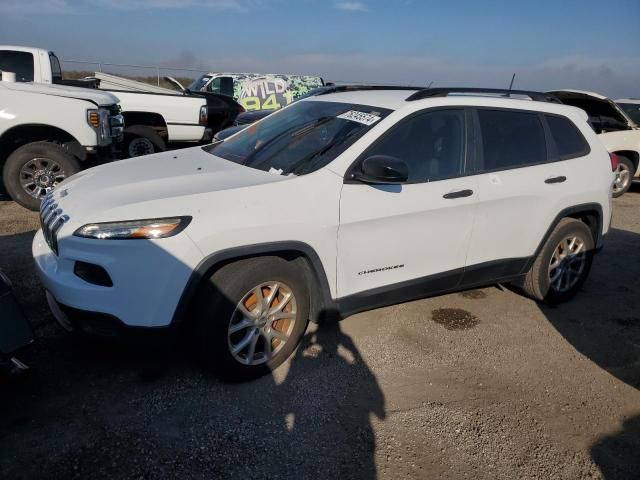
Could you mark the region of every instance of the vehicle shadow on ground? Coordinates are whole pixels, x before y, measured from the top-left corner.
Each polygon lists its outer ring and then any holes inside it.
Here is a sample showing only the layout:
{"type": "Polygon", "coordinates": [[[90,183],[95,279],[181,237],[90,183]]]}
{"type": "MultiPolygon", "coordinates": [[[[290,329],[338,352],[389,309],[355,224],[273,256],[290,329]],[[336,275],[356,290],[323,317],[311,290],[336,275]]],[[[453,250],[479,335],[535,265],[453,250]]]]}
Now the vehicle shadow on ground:
{"type": "Polygon", "coordinates": [[[372,423],[373,416],[385,419],[385,402],[380,386],[349,336],[341,331],[340,324],[327,322],[309,330],[291,361],[274,374],[244,384],[223,384],[188,360],[183,347],[173,354],[165,348],[80,344],[64,334],[41,342],[32,375],[13,385],[0,396],[0,451],[0,477],[5,478],[277,478],[285,479],[314,478],[376,479],[375,438],[372,423]]]}
{"type": "MultiPolygon", "coordinates": [[[[541,310],[552,325],[576,350],[610,374],[634,388],[640,389],[640,312],[634,309],[640,294],[640,234],[618,229],[612,229],[606,239],[604,249],[596,256],[590,275],[581,292],[572,300],[556,307],[540,306],[541,310]]],[[[618,433],[599,439],[591,448],[592,457],[606,479],[636,479],[640,477],[640,414],[625,421],[618,433]]]]}
{"type": "MultiPolygon", "coordinates": [[[[20,357],[34,369],[18,383],[1,387],[0,403],[0,478],[292,478],[376,478],[374,418],[385,419],[385,400],[380,386],[351,338],[342,331],[339,322],[329,321],[309,327],[293,357],[281,369],[254,381],[241,384],[228,384],[218,381],[195,360],[187,331],[180,337],[160,335],[136,342],[95,341],[68,335],[47,314],[36,334],[39,342],[20,357]]],[[[36,281],[29,247],[33,232],[0,238],[0,251],[12,251],[12,261],[3,268],[21,284],[36,281]]],[[[34,293],[28,311],[46,308],[42,291],[34,293]]],[[[22,300],[30,297],[18,292],[22,300]]]]}
{"type": "Polygon", "coordinates": [[[575,349],[612,375],[637,389],[640,389],[640,313],[633,308],[640,293],[640,234],[618,229],[612,229],[606,239],[604,249],[595,258],[591,273],[581,292],[572,300],[558,306],[540,306],[541,310],[550,322],[575,349]]]}

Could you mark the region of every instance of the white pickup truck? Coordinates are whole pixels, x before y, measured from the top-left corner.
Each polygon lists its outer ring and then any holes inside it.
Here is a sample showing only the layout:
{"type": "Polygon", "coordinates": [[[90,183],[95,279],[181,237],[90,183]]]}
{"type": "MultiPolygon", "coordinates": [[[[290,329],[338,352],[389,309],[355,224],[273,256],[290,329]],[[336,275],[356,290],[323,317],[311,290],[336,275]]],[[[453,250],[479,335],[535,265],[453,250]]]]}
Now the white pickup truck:
{"type": "Polygon", "coordinates": [[[2,171],[2,183],[9,196],[22,206],[34,210],[38,209],[42,197],[52,190],[54,186],[83,168],[113,159],[113,145],[122,140],[124,124],[117,98],[109,93],[73,87],[15,82],[21,72],[5,72],[0,73],[0,167],[2,171]]]}
{"type": "MultiPolygon", "coordinates": [[[[235,102],[222,96],[187,95],[166,90],[166,93],[151,93],[141,91],[124,84],[123,89],[107,89],[119,98],[126,125],[124,136],[123,152],[125,157],[133,157],[163,151],[171,144],[196,143],[209,141],[215,132],[230,125],[241,108],[235,102]]],[[[0,70],[16,72],[16,81],[50,84],[96,87],[99,83],[100,78],[92,81],[63,80],[59,58],[52,52],[46,49],[15,46],[0,46],[0,70]]]]}

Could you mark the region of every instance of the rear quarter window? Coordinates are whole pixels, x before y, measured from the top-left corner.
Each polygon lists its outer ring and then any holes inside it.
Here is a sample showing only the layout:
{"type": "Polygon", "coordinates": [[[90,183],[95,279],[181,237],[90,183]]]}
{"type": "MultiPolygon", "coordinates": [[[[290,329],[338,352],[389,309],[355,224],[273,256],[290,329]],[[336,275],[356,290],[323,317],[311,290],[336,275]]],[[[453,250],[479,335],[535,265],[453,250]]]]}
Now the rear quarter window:
{"type": "Polygon", "coordinates": [[[483,170],[488,171],[523,167],[547,162],[547,150],[544,129],[538,114],[530,112],[505,110],[477,109],[482,141],[483,170]]]}
{"type": "Polygon", "coordinates": [[[572,121],[565,117],[553,115],[544,115],[557,148],[559,159],[563,160],[580,157],[588,154],[590,150],[589,144],[581,133],[572,121]]]}

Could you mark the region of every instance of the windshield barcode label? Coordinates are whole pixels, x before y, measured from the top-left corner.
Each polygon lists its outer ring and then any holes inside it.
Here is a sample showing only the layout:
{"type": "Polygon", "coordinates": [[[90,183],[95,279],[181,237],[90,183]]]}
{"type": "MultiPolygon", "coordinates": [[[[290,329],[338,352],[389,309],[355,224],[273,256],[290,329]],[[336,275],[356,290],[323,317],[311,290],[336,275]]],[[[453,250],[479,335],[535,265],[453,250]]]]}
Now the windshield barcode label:
{"type": "Polygon", "coordinates": [[[368,126],[372,125],[381,119],[381,117],[371,114],[358,111],[351,110],[340,115],[337,118],[349,120],[357,122],[368,126]]]}

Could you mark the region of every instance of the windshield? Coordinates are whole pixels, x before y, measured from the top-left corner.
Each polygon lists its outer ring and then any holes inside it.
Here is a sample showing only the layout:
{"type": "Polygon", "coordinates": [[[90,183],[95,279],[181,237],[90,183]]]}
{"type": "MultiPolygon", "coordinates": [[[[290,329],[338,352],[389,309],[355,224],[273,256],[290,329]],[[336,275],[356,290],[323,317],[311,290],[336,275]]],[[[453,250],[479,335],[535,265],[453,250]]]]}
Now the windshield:
{"type": "Polygon", "coordinates": [[[367,106],[341,103],[313,101],[301,101],[285,109],[270,115],[258,123],[252,125],[236,135],[224,141],[205,147],[205,151],[230,161],[254,168],[284,175],[294,174],[299,175],[310,173],[328,164],[383,118],[389,114],[390,110],[367,106]]]}
{"type": "Polygon", "coordinates": [[[212,77],[209,75],[202,75],[202,76],[193,81],[187,88],[188,90],[193,91],[198,91],[202,90],[207,83],[212,77]]]}
{"type": "Polygon", "coordinates": [[[640,103],[619,103],[619,105],[627,114],[634,122],[635,124],[640,125],[640,103]]]}

